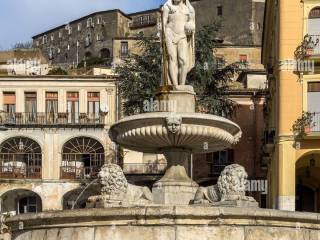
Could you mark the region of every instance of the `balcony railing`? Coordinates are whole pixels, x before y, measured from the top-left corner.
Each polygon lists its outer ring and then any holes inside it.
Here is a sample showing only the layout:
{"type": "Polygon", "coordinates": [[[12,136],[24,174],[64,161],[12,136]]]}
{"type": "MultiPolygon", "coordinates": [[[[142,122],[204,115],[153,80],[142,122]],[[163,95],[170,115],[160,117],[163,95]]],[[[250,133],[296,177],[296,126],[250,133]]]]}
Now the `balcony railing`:
{"type": "Polygon", "coordinates": [[[99,172],[102,166],[105,162],[105,156],[103,153],[99,154],[95,154],[89,153],[90,154],[76,153],[74,154],[72,153],[68,154],[62,154],[62,165],[60,168],[60,178],[63,179],[92,179],[97,178],[99,172]],[[85,165],[90,165],[88,166],[85,165]]]}
{"type": "Polygon", "coordinates": [[[314,113],[313,118],[312,116],[313,120],[312,125],[311,132],[316,133],[320,133],[320,113],[318,112],[316,113],[314,113]]]}
{"type": "Polygon", "coordinates": [[[129,26],[134,29],[135,28],[140,28],[149,26],[153,26],[153,25],[157,24],[157,19],[155,18],[150,18],[142,21],[138,20],[133,21],[129,26]]]}
{"type": "Polygon", "coordinates": [[[125,174],[163,174],[165,171],[167,167],[167,164],[157,163],[124,163],[123,166],[123,170],[125,174]]]}
{"type": "Polygon", "coordinates": [[[97,113],[90,114],[84,113],[19,113],[21,112],[13,113],[8,113],[4,112],[0,114],[0,123],[6,125],[10,127],[35,127],[39,126],[56,127],[74,127],[74,126],[78,127],[82,126],[87,127],[103,127],[105,124],[105,115],[97,113]]]}
{"type": "Polygon", "coordinates": [[[41,165],[42,153],[16,153],[18,154],[10,153],[0,153],[0,178],[21,179],[27,178],[32,179],[41,179],[41,172],[42,168],[41,165]]]}
{"type": "Polygon", "coordinates": [[[320,35],[310,35],[306,34],[304,38],[300,45],[299,45],[295,51],[295,55],[296,59],[301,60],[302,60],[307,57],[313,57],[320,56],[320,35]]]}
{"type": "Polygon", "coordinates": [[[308,35],[310,38],[310,44],[311,44],[309,48],[307,48],[306,53],[307,56],[313,56],[320,55],[320,45],[319,43],[320,39],[320,35],[308,35]]]}

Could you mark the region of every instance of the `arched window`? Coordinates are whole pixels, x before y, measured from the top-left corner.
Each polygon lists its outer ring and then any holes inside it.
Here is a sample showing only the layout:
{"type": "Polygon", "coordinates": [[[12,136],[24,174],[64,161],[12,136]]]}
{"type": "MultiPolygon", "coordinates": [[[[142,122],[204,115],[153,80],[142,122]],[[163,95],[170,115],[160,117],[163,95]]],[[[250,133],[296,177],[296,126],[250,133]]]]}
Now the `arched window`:
{"type": "Polygon", "coordinates": [[[0,178],[41,178],[41,171],[42,159],[41,148],[38,143],[33,140],[26,137],[15,137],[7,140],[0,145],[0,178]]]}
{"type": "Polygon", "coordinates": [[[105,159],[104,148],[101,143],[94,139],[87,137],[78,137],[70,140],[64,144],[62,151],[62,157],[61,178],[65,179],[84,178],[95,178],[100,170],[101,166],[105,163],[105,159]]]}
{"type": "Polygon", "coordinates": [[[308,34],[311,35],[320,35],[320,7],[316,7],[311,10],[309,14],[308,25],[308,34]]]}
{"type": "Polygon", "coordinates": [[[39,195],[36,193],[32,191],[24,189],[16,189],[3,193],[5,194],[1,195],[2,203],[1,207],[3,212],[11,212],[15,210],[16,214],[32,213],[42,212],[42,201],[39,195]]]}

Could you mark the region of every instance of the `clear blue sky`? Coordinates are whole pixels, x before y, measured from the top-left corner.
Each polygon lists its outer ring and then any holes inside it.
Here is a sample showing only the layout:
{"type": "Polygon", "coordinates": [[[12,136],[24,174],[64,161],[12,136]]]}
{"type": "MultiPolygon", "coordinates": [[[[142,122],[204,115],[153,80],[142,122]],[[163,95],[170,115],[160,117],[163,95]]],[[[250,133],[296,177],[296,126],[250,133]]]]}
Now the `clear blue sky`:
{"type": "Polygon", "coordinates": [[[100,11],[118,8],[127,13],[149,9],[157,7],[166,0],[0,0],[0,50],[8,49],[14,44],[18,42],[23,42],[31,40],[31,37],[37,34],[75,19],[86,15],[96,11],[100,11]]]}

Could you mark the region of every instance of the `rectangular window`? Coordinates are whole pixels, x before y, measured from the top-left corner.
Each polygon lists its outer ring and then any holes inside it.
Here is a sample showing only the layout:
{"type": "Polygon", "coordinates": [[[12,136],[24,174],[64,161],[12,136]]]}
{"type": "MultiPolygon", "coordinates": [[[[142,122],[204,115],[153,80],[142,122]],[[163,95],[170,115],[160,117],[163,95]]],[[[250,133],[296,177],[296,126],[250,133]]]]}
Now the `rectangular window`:
{"type": "Polygon", "coordinates": [[[224,167],[233,163],[234,162],[233,151],[232,149],[228,149],[230,150],[226,150],[207,154],[207,161],[209,165],[210,173],[210,175],[219,176],[224,167]]]}
{"type": "Polygon", "coordinates": [[[47,121],[51,123],[55,123],[57,119],[58,115],[58,93],[56,92],[46,92],[46,117],[47,121]]]}
{"type": "Polygon", "coordinates": [[[46,44],[48,39],[47,40],[47,35],[44,35],[42,41],[43,44],[46,44]]]}
{"type": "Polygon", "coordinates": [[[129,53],[128,46],[128,42],[121,42],[121,51],[120,53],[121,57],[127,57],[129,53]]]}
{"type": "Polygon", "coordinates": [[[90,19],[87,19],[87,26],[88,28],[93,26],[93,23],[92,18],[88,18],[90,19]]]}
{"type": "Polygon", "coordinates": [[[100,103],[100,93],[98,92],[89,92],[88,95],[88,115],[89,119],[91,119],[95,121],[99,121],[100,103]]]}
{"type": "Polygon", "coordinates": [[[16,108],[16,99],[15,92],[4,92],[3,95],[3,101],[4,107],[4,111],[8,113],[14,113],[16,108]]]}
{"type": "Polygon", "coordinates": [[[35,92],[25,92],[25,107],[26,121],[32,123],[36,122],[37,116],[37,93],[35,92]]]}
{"type": "Polygon", "coordinates": [[[218,6],[217,9],[217,14],[218,16],[222,16],[223,14],[223,7],[222,6],[218,6]]]}
{"type": "Polygon", "coordinates": [[[308,105],[308,112],[313,113],[314,113],[313,120],[312,132],[320,132],[320,82],[309,82],[308,85],[307,101],[308,105]]]}
{"type": "Polygon", "coordinates": [[[59,32],[58,34],[59,38],[62,38],[62,32],[59,32]]]}
{"type": "Polygon", "coordinates": [[[98,17],[97,18],[97,23],[98,25],[102,23],[102,20],[100,16],[98,17]]]}
{"type": "Polygon", "coordinates": [[[51,37],[51,41],[54,41],[54,35],[52,33],[51,37]]]}
{"type": "Polygon", "coordinates": [[[78,31],[81,31],[82,27],[82,24],[80,23],[78,23],[77,28],[78,31]]]}
{"type": "Polygon", "coordinates": [[[247,62],[247,55],[240,55],[239,57],[239,61],[242,62],[240,63],[247,62]]]}
{"type": "Polygon", "coordinates": [[[79,93],[77,92],[67,92],[67,109],[68,119],[68,123],[78,123],[79,121],[79,93]]]}

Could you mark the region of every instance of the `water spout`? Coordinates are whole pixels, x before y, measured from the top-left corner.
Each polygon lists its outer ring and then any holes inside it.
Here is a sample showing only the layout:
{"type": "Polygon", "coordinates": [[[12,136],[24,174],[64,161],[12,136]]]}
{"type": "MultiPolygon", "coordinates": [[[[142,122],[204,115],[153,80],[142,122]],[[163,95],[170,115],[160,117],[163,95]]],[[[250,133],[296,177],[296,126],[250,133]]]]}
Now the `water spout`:
{"type": "Polygon", "coordinates": [[[74,206],[75,207],[77,203],[80,198],[89,187],[94,183],[98,181],[98,177],[97,179],[92,180],[81,192],[76,199],[73,204],[71,209],[74,210],[74,206]]]}

